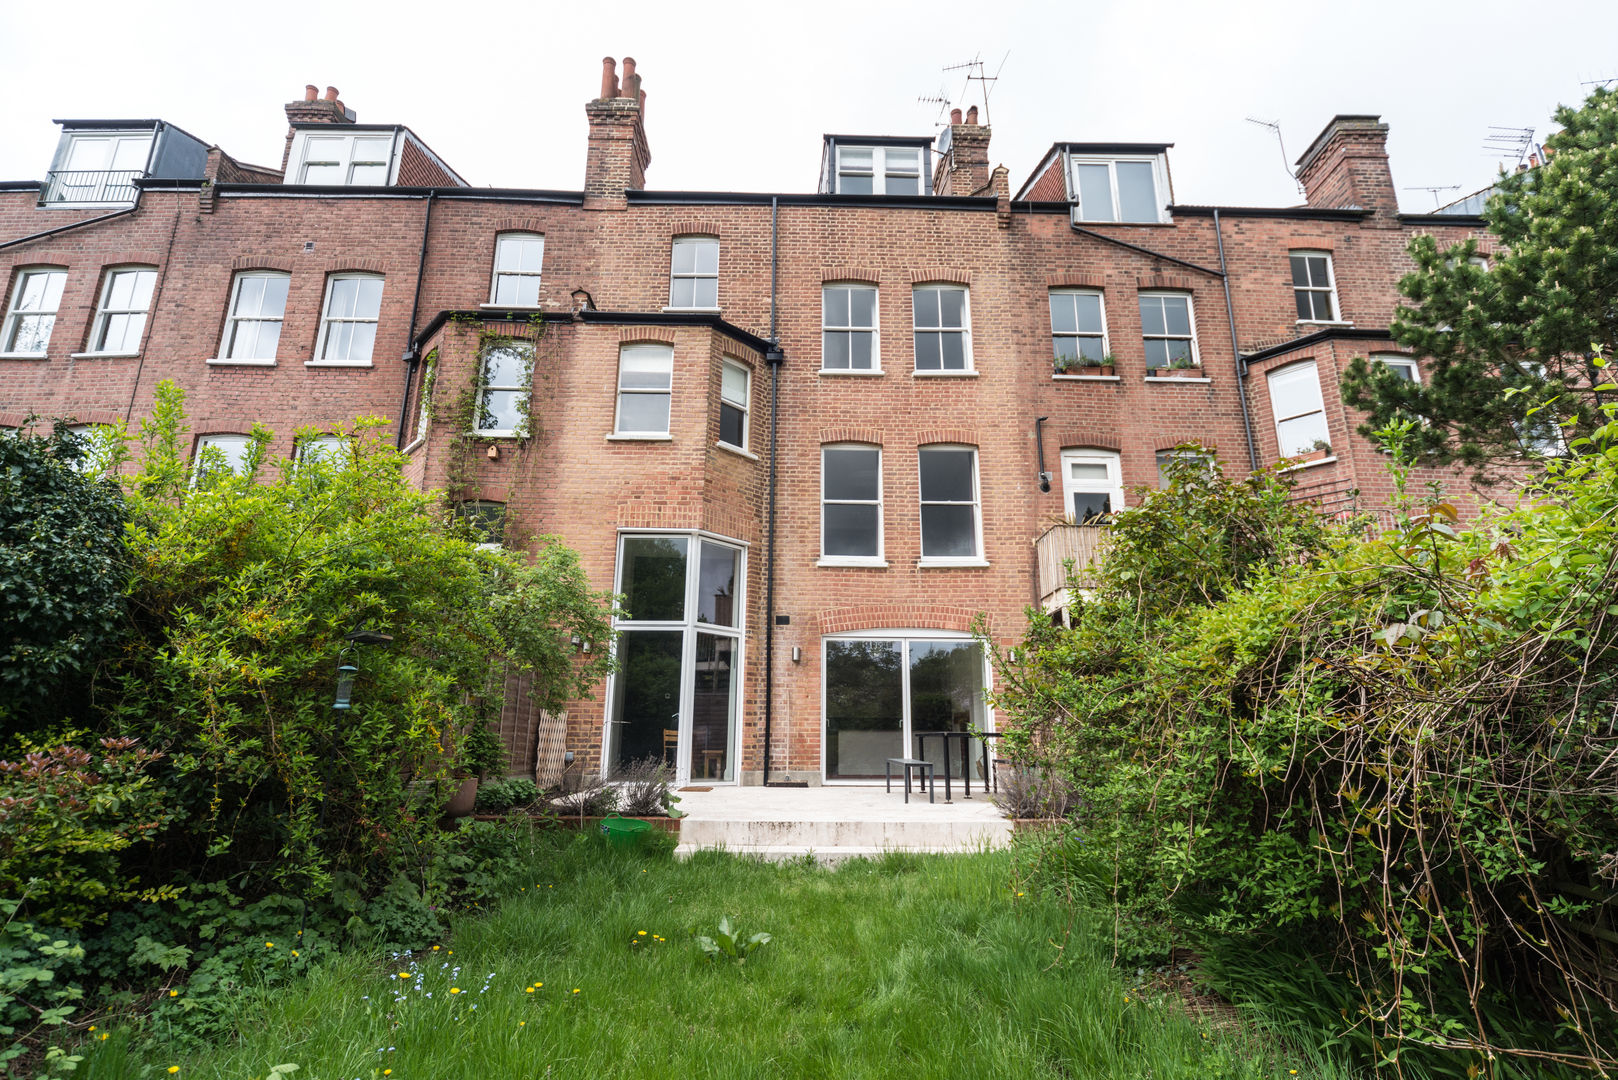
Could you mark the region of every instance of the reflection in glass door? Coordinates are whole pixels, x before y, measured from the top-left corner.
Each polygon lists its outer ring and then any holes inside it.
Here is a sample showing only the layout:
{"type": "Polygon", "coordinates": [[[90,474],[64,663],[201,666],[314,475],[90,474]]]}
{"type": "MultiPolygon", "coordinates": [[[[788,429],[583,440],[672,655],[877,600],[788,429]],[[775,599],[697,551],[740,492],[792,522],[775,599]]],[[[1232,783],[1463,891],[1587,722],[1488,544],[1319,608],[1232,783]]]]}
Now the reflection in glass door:
{"type": "MultiPolygon", "coordinates": [[[[836,639],[825,640],[824,702],[825,716],[824,768],[826,780],[882,779],[887,757],[916,755],[916,732],[985,730],[988,723],[982,646],[970,639],[878,638],[836,639]]],[[[943,774],[944,739],[928,739],[924,754],[943,774]]],[[[972,776],[979,777],[983,740],[972,739],[967,756],[972,776]]],[[[952,771],[960,775],[961,741],[948,739],[952,771]]]]}
{"type": "Polygon", "coordinates": [[[679,782],[694,778],[723,781],[736,779],[735,744],[739,694],[742,617],[742,550],[737,546],[690,534],[626,534],[620,539],[618,590],[624,597],[624,613],[617,622],[619,668],[612,685],[604,750],[605,772],[609,778],[631,764],[651,758],[669,764],[679,782]]]}

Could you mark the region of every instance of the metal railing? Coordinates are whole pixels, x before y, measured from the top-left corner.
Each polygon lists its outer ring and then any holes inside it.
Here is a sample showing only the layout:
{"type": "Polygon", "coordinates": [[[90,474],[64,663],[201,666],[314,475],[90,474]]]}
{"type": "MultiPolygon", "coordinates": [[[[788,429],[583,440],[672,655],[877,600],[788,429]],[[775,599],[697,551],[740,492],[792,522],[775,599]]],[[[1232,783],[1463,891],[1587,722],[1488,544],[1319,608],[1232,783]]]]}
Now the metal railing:
{"type": "Polygon", "coordinates": [[[1035,540],[1040,605],[1048,611],[1065,605],[1068,576],[1067,563],[1072,562],[1074,581],[1082,587],[1089,579],[1089,571],[1096,561],[1109,529],[1103,525],[1080,525],[1063,523],[1054,525],[1035,540]]]}
{"type": "Polygon", "coordinates": [[[131,181],[145,174],[142,169],[130,170],[72,170],[52,171],[47,174],[47,182],[41,203],[132,203],[136,201],[137,190],[131,181]]]}

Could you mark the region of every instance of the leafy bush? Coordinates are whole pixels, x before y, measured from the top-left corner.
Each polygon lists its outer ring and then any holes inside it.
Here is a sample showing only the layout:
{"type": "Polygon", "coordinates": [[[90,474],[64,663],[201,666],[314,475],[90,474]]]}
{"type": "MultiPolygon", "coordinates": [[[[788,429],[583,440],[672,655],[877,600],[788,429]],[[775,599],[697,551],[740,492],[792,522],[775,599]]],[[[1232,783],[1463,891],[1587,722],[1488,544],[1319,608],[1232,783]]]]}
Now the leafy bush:
{"type": "Polygon", "coordinates": [[[101,739],[99,754],[66,744],[28,753],[19,762],[0,761],[0,894],[16,898],[31,918],[46,925],[73,928],[101,920],[110,907],[136,896],[138,881],[125,868],[126,849],[147,844],[178,816],[175,795],[152,774],[165,755],[141,748],[133,739],[101,739]]]}
{"type": "Polygon", "coordinates": [[[629,763],[611,778],[618,786],[618,810],[623,814],[642,817],[659,816],[671,816],[672,806],[680,800],[671,790],[672,772],[663,760],[651,757],[629,763]]]}
{"type": "MultiPolygon", "coordinates": [[[[40,732],[87,709],[90,676],[98,659],[121,631],[129,567],[123,543],[125,507],[116,483],[101,476],[91,448],[59,422],[50,435],[9,433],[0,438],[0,604],[0,733],[40,732]]],[[[0,755],[12,750],[0,745],[0,755]]]]}
{"type": "Polygon", "coordinates": [[[1002,704],[1021,728],[1007,747],[1061,767],[1081,787],[1083,835],[1108,875],[1124,954],[1161,950],[1186,934],[1206,943],[1278,934],[1315,942],[1344,969],[1362,1007],[1338,1018],[1371,1032],[1382,1065],[1415,1044],[1449,1047],[1448,1066],[1464,1070],[1472,1046],[1590,1064],[1611,1055],[1618,976],[1609,961],[1612,926],[1602,901],[1617,889],[1618,828],[1604,771],[1618,752],[1611,716],[1618,705],[1618,439],[1610,422],[1593,452],[1553,467],[1516,510],[1491,511],[1466,531],[1448,502],[1413,509],[1385,534],[1365,540],[1302,522],[1273,477],[1233,484],[1211,472],[1119,515],[1100,588],[1065,631],[1034,622],[1018,663],[1000,656],[1002,704]],[[1510,1024],[1490,1005],[1495,986],[1538,1004],[1537,1026],[1510,1024]],[[1163,546],[1173,537],[1220,537],[1190,565],[1163,565],[1163,546]]]}
{"type": "Polygon", "coordinates": [[[525,777],[513,777],[504,779],[484,780],[479,784],[475,806],[477,811],[485,813],[502,813],[510,809],[527,807],[540,800],[542,793],[534,781],[525,777]]]}
{"type": "Polygon", "coordinates": [[[38,1040],[47,1029],[60,1028],[76,1010],[84,991],[65,976],[74,971],[84,955],[82,946],[36,929],[33,924],[15,920],[21,904],[15,899],[0,897],[0,999],[0,1069],[11,1072],[7,1064],[38,1048],[38,1040]]]}

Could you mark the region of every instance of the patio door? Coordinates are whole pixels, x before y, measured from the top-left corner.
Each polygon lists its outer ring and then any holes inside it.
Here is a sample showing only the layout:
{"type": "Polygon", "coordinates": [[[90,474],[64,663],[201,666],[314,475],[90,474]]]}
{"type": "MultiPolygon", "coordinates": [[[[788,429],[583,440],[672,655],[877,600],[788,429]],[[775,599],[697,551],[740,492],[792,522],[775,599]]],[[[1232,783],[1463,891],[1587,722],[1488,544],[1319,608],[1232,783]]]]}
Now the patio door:
{"type": "Polygon", "coordinates": [[[603,753],[604,773],[609,779],[635,763],[651,759],[669,765],[678,780],[735,781],[741,663],[743,547],[704,535],[627,533],[620,536],[616,590],[623,595],[625,613],[618,621],[618,669],[610,689],[603,753]]]}
{"type": "MultiPolygon", "coordinates": [[[[989,716],[984,695],[987,681],[980,643],[966,636],[873,636],[827,638],[824,643],[824,774],[826,781],[882,779],[887,757],[916,756],[916,732],[988,730],[989,716]]],[[[933,739],[926,742],[925,755],[943,775],[943,740],[933,739]]],[[[970,740],[969,758],[975,779],[982,754],[981,739],[970,740]]],[[[960,742],[951,739],[952,771],[960,773],[960,742]]]]}

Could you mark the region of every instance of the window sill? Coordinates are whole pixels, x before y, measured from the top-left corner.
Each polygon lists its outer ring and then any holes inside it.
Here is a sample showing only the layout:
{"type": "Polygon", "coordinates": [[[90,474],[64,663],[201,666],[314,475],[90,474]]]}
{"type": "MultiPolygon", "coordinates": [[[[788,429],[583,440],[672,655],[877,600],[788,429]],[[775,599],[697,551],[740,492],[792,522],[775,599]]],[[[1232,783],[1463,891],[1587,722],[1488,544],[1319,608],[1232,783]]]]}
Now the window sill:
{"type": "Polygon", "coordinates": [[[660,310],[666,313],[687,312],[710,313],[720,314],[722,309],[718,307],[680,307],[666,306],[660,310]]]}
{"type": "Polygon", "coordinates": [[[345,362],[316,360],[304,361],[304,366],[310,368],[357,369],[368,369],[374,366],[370,360],[362,362],[345,362]]]}
{"type": "Polygon", "coordinates": [[[917,370],[912,372],[913,377],[918,378],[977,378],[979,374],[976,370],[917,370]]]}
{"type": "Polygon", "coordinates": [[[674,439],[671,434],[645,433],[611,433],[605,436],[606,441],[641,442],[670,442],[674,439]]]}
{"type": "Polygon", "coordinates": [[[210,358],[205,361],[206,365],[217,366],[275,367],[277,362],[273,359],[242,359],[220,358],[210,358]]]}
{"type": "Polygon", "coordinates": [[[1338,459],[1334,454],[1323,458],[1299,463],[1280,469],[1277,473],[1287,473],[1304,470],[1329,464],[1335,463],[1338,459]]]}
{"type": "Polygon", "coordinates": [[[123,358],[136,358],[141,355],[138,350],[131,352],[90,352],[70,354],[69,358],[77,360],[82,359],[123,358]]]}
{"type": "Polygon", "coordinates": [[[930,558],[924,557],[917,560],[916,567],[921,568],[934,568],[989,567],[990,563],[985,559],[979,557],[967,558],[930,558]]]}
{"type": "Polygon", "coordinates": [[[819,567],[872,568],[885,569],[889,567],[889,563],[885,559],[878,557],[852,557],[822,556],[815,565],[819,567]]]}
{"type": "Polygon", "coordinates": [[[1180,376],[1149,376],[1144,377],[1145,382],[1149,384],[1200,383],[1211,383],[1211,378],[1207,376],[1188,377],[1180,376]]]}
{"type": "Polygon", "coordinates": [[[1352,328],[1355,324],[1352,320],[1296,320],[1295,325],[1300,327],[1305,326],[1352,328]]]}
{"type": "Polygon", "coordinates": [[[741,447],[721,441],[718,441],[714,444],[716,448],[746,459],[753,462],[757,462],[760,460],[759,456],[741,447]]]}
{"type": "Polygon", "coordinates": [[[48,360],[48,353],[0,353],[0,360],[48,360]]]}
{"type": "Polygon", "coordinates": [[[516,430],[511,429],[488,430],[478,429],[473,429],[470,433],[473,437],[481,439],[514,439],[518,438],[516,430]]]}
{"type": "Polygon", "coordinates": [[[1080,218],[1075,221],[1079,226],[1088,228],[1099,225],[1108,225],[1130,227],[1166,227],[1173,226],[1174,222],[1172,218],[1141,221],[1094,220],[1080,218]]]}
{"type": "Polygon", "coordinates": [[[488,302],[478,304],[480,309],[527,311],[538,311],[542,310],[541,305],[499,304],[488,302]]]}
{"type": "Polygon", "coordinates": [[[1057,373],[1052,376],[1053,380],[1066,381],[1087,381],[1110,382],[1120,382],[1123,377],[1115,375],[1108,376],[1100,375],[1074,375],[1057,373]]]}
{"type": "Polygon", "coordinates": [[[880,368],[866,369],[832,369],[822,368],[817,373],[822,376],[843,377],[880,377],[886,373],[880,368]]]}

